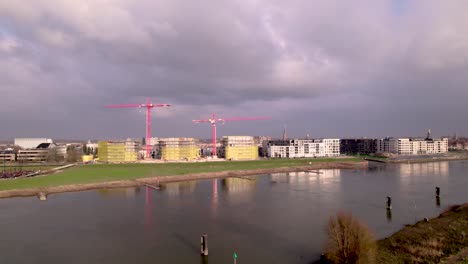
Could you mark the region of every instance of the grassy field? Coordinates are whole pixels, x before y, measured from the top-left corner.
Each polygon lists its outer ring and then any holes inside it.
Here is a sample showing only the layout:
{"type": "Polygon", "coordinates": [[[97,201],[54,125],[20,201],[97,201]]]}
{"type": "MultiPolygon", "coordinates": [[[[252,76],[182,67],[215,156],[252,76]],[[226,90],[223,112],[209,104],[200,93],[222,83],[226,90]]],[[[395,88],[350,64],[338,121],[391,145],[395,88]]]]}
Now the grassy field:
{"type": "Polygon", "coordinates": [[[250,161],[232,161],[210,162],[188,163],[170,163],[148,164],[107,164],[85,165],[78,166],[53,175],[35,177],[23,179],[9,180],[0,180],[0,190],[5,190],[31,188],[57,186],[72,184],[77,184],[101,182],[124,180],[156,176],[160,176],[181,175],[193,173],[213,172],[237,170],[267,169],[273,168],[303,166],[311,162],[357,162],[362,160],[358,158],[318,158],[316,159],[281,159],[250,161]]]}
{"type": "Polygon", "coordinates": [[[431,219],[427,222],[421,221],[414,225],[409,225],[390,237],[378,242],[378,263],[438,263],[450,257],[445,263],[467,263],[468,259],[464,253],[468,247],[468,204],[461,206],[455,206],[451,208],[440,217],[431,219]],[[456,255],[460,253],[464,255],[456,255]]]}

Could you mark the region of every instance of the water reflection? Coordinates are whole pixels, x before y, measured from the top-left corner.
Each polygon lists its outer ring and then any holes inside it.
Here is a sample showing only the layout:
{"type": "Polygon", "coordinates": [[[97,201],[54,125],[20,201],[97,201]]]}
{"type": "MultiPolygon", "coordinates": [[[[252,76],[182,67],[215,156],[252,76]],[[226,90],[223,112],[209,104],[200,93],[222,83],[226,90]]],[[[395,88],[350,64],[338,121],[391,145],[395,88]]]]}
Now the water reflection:
{"type": "Polygon", "coordinates": [[[318,170],[306,172],[273,173],[270,177],[271,182],[276,183],[287,183],[288,192],[292,195],[305,199],[309,199],[310,196],[319,201],[319,204],[326,204],[333,208],[337,207],[340,201],[342,195],[341,170],[337,169],[328,169],[324,170],[318,170]]]}
{"type": "Polygon", "coordinates": [[[243,178],[237,177],[239,178],[228,178],[222,179],[222,186],[224,191],[226,191],[231,194],[238,194],[242,193],[243,194],[251,192],[255,187],[256,181],[257,183],[257,178],[255,177],[241,177],[243,178]]]}
{"type": "Polygon", "coordinates": [[[387,222],[391,223],[390,222],[392,221],[392,211],[391,209],[387,209],[386,212],[387,222]]]}
{"type": "Polygon", "coordinates": [[[272,173],[270,178],[273,183],[287,183],[293,186],[304,186],[304,184],[309,185],[317,185],[315,184],[326,185],[339,183],[340,181],[341,170],[337,169],[329,169],[325,170],[320,170],[308,172],[298,172],[276,173],[272,173]]]}
{"type": "Polygon", "coordinates": [[[100,196],[104,198],[110,198],[118,196],[130,198],[135,198],[136,194],[141,191],[140,188],[141,187],[135,187],[133,188],[127,188],[107,189],[102,189],[97,191],[100,196]]]}
{"type": "Polygon", "coordinates": [[[160,185],[161,190],[168,194],[170,196],[177,196],[180,194],[189,193],[193,193],[195,189],[198,182],[199,181],[188,181],[184,182],[178,182],[163,184],[160,185]]]}
{"type": "Polygon", "coordinates": [[[218,181],[217,179],[213,179],[212,184],[212,200],[211,207],[213,215],[213,216],[217,216],[218,208],[218,202],[219,204],[218,198],[219,200],[218,193],[218,181]]]}
{"type": "Polygon", "coordinates": [[[274,173],[270,175],[271,182],[276,183],[287,183],[294,190],[301,190],[308,189],[313,191],[318,190],[328,192],[332,192],[338,194],[341,189],[340,185],[341,177],[340,179],[341,171],[338,169],[332,169],[328,170],[321,170],[310,172],[300,172],[278,173],[274,173]]]}
{"type": "Polygon", "coordinates": [[[229,197],[229,202],[233,204],[248,202],[252,199],[252,195],[256,187],[257,181],[257,177],[239,177],[235,178],[226,178],[221,180],[221,184],[224,195],[229,197]]]}
{"type": "Polygon", "coordinates": [[[147,186],[145,188],[145,195],[144,214],[144,227],[146,231],[150,231],[152,226],[152,201],[151,196],[152,188],[151,188],[147,186]]]}
{"type": "Polygon", "coordinates": [[[397,168],[398,171],[401,189],[409,192],[413,188],[409,186],[411,186],[417,183],[421,183],[421,177],[427,178],[427,180],[431,180],[438,183],[447,183],[449,174],[449,164],[448,160],[443,162],[425,163],[399,164],[397,168]]]}
{"type": "Polygon", "coordinates": [[[411,176],[430,175],[437,175],[445,177],[449,176],[449,162],[445,160],[445,162],[423,163],[401,164],[399,166],[399,172],[402,178],[413,177],[411,176]]]}

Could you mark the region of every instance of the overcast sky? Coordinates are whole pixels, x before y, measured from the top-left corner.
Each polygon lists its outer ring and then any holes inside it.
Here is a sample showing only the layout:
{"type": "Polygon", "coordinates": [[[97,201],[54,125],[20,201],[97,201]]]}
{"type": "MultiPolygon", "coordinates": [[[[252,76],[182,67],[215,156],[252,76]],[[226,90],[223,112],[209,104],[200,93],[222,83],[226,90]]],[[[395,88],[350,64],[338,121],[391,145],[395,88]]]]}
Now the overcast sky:
{"type": "Polygon", "coordinates": [[[468,136],[468,1],[464,0],[381,0],[302,0],[79,0],[0,0],[0,140],[18,137],[48,137],[66,139],[110,139],[145,136],[145,113],[135,109],[105,109],[106,104],[144,103],[149,96],[156,103],[171,103],[174,107],[156,110],[152,118],[154,135],[162,137],[176,136],[209,138],[211,134],[208,124],[191,124],[192,119],[208,118],[213,111],[222,117],[251,116],[272,116],[269,121],[245,121],[220,125],[217,135],[268,135],[279,138],[285,124],[291,137],[349,137],[424,136],[426,129],[431,128],[435,136],[458,134],[468,136]]]}

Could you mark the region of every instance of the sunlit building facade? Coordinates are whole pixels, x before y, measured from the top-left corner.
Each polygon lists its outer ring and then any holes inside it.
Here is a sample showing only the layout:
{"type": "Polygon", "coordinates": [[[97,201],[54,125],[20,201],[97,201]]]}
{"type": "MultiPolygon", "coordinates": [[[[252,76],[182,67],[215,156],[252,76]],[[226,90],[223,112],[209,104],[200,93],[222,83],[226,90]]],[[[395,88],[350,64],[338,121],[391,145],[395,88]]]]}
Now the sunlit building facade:
{"type": "Polygon", "coordinates": [[[159,145],[161,153],[161,159],[169,161],[186,160],[192,160],[200,158],[200,149],[198,145],[198,140],[191,138],[161,138],[159,141],[159,145]]]}
{"type": "Polygon", "coordinates": [[[133,162],[137,161],[137,153],[141,146],[138,141],[134,141],[130,139],[125,140],[127,141],[102,141],[98,142],[98,155],[99,161],[104,162],[112,163],[127,162],[133,162]]]}
{"type": "Polygon", "coordinates": [[[377,153],[391,153],[401,155],[412,155],[435,154],[448,153],[448,138],[440,138],[436,139],[428,138],[424,139],[418,138],[386,138],[377,140],[377,153]]]}
{"type": "Polygon", "coordinates": [[[254,142],[254,137],[250,136],[224,136],[221,141],[222,147],[222,156],[229,160],[253,160],[258,158],[259,154],[259,149],[258,145],[254,142]]]}
{"type": "Polygon", "coordinates": [[[292,139],[290,140],[272,140],[264,142],[264,147],[267,151],[267,156],[274,158],[303,158],[326,157],[335,157],[340,155],[340,139],[292,139]]]}

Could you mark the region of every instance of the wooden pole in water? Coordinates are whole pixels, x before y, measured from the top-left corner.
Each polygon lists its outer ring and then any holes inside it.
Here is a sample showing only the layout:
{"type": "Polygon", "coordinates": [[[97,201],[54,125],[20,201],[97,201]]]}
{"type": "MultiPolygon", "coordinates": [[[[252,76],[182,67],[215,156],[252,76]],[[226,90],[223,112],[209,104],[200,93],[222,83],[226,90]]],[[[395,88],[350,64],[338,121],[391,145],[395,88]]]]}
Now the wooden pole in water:
{"type": "Polygon", "coordinates": [[[389,196],[387,196],[387,204],[386,202],[387,207],[386,205],[387,210],[391,210],[392,208],[392,204],[391,197],[389,196]]]}
{"type": "Polygon", "coordinates": [[[201,255],[204,256],[208,256],[208,250],[207,235],[205,234],[206,235],[202,235],[201,240],[201,255]]]}
{"type": "Polygon", "coordinates": [[[440,197],[440,187],[436,187],[436,197],[440,197]]]}

